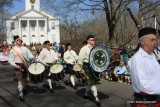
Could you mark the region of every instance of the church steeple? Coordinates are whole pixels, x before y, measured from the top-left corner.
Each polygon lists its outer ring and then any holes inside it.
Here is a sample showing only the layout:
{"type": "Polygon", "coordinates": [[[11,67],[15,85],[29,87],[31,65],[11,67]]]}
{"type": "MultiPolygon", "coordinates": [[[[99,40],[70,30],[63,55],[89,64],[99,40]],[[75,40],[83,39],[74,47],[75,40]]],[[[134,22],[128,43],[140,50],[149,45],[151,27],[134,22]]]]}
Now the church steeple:
{"type": "Polygon", "coordinates": [[[34,9],[38,11],[40,10],[40,0],[25,0],[25,9],[26,11],[32,9],[34,9]]]}

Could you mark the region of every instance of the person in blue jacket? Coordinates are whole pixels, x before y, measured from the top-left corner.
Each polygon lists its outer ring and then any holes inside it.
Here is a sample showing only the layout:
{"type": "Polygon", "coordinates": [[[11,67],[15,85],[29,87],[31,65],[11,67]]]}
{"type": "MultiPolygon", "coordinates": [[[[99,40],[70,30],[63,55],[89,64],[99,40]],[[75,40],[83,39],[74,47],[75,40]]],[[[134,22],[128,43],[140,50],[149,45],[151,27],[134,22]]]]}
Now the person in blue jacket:
{"type": "Polygon", "coordinates": [[[123,61],[119,63],[121,64],[118,66],[118,71],[114,71],[115,78],[116,76],[118,78],[118,82],[122,83],[123,81],[123,79],[125,75],[125,73],[127,70],[125,66],[125,63],[123,61]]]}

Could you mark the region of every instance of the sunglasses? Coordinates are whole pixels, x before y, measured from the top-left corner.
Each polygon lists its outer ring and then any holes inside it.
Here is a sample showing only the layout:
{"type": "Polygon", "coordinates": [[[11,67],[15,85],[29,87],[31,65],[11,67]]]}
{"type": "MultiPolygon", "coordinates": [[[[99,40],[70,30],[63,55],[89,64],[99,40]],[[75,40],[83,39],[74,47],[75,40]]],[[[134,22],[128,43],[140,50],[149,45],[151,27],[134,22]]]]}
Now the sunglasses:
{"type": "Polygon", "coordinates": [[[17,39],[16,41],[23,41],[21,39],[17,39]]]}
{"type": "Polygon", "coordinates": [[[92,41],[96,41],[93,39],[89,40],[92,41]]]}

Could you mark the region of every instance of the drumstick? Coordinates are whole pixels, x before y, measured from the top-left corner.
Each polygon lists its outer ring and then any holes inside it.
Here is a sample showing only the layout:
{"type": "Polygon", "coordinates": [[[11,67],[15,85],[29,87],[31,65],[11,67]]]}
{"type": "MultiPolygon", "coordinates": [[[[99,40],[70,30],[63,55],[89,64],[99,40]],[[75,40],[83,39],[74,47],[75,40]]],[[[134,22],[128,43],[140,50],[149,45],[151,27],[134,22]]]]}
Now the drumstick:
{"type": "Polygon", "coordinates": [[[25,71],[24,70],[20,68],[21,71],[25,71]]]}
{"type": "Polygon", "coordinates": [[[83,73],[86,78],[89,79],[89,77],[84,73],[83,73]]]}

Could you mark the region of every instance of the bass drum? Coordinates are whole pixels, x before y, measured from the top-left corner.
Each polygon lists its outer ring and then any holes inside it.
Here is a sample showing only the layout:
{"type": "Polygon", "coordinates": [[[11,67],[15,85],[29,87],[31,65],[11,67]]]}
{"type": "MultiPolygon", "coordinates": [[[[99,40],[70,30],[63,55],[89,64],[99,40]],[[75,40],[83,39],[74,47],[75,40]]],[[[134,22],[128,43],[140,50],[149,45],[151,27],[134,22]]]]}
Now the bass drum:
{"type": "Polygon", "coordinates": [[[63,80],[65,76],[65,71],[64,73],[63,66],[60,64],[54,64],[56,65],[52,65],[50,68],[50,72],[52,73],[53,80],[58,81],[59,81],[63,80]]]}
{"type": "Polygon", "coordinates": [[[30,73],[29,76],[30,74],[30,78],[32,82],[42,82],[43,78],[44,78],[44,74],[45,66],[41,63],[37,62],[39,63],[32,63],[29,67],[28,69],[30,73]]]}
{"type": "Polygon", "coordinates": [[[120,62],[120,53],[118,49],[113,47],[108,47],[104,45],[98,45],[94,47],[93,47],[91,51],[90,52],[89,59],[89,63],[91,67],[93,70],[93,71],[101,73],[102,72],[108,69],[109,68],[111,68],[113,71],[114,67],[114,66],[118,66],[120,62]]]}

